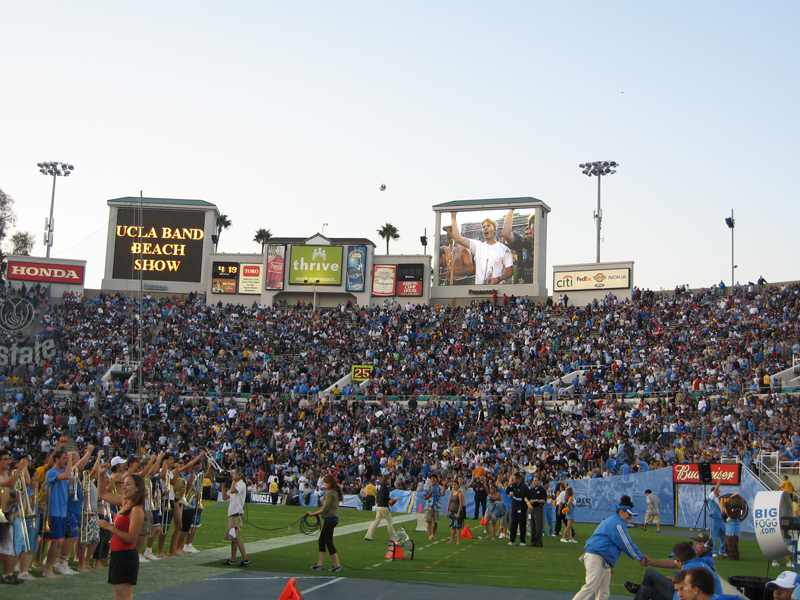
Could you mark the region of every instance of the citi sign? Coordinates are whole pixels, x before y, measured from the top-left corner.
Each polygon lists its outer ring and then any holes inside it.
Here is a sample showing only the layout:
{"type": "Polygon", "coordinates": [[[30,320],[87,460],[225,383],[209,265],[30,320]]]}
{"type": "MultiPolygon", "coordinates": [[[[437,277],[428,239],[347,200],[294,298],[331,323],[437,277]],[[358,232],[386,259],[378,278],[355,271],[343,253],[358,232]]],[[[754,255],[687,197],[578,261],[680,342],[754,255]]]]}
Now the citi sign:
{"type": "Polygon", "coordinates": [[[10,261],[8,267],[8,275],[9,279],[76,284],[82,284],[83,280],[84,268],[80,266],[70,266],[46,264],[34,263],[25,263],[10,261]]]}

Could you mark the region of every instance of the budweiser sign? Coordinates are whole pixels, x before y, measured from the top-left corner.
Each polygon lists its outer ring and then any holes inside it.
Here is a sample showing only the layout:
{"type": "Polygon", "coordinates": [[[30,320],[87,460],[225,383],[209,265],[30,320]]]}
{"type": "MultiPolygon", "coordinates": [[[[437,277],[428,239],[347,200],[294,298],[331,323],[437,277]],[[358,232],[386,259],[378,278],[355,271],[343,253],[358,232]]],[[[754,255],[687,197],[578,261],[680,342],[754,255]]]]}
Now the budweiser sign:
{"type": "MultiPolygon", "coordinates": [[[[711,463],[712,484],[716,484],[719,480],[722,484],[731,485],[739,485],[741,482],[740,464],[721,464],[711,463]]],[[[702,483],[700,475],[698,463],[690,463],[688,464],[677,464],[673,465],[673,483],[698,484],[702,483]]]]}
{"type": "Polygon", "coordinates": [[[13,261],[9,261],[8,266],[8,278],[17,280],[75,284],[78,285],[83,284],[84,278],[84,267],[71,265],[62,265],[13,261]]]}

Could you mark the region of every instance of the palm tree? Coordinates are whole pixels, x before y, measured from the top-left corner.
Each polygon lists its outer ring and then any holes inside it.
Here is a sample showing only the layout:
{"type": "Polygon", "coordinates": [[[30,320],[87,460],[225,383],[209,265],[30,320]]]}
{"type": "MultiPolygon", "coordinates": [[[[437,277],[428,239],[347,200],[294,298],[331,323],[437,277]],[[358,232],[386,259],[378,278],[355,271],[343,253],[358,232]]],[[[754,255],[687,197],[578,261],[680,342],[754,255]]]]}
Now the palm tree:
{"type": "Polygon", "coordinates": [[[272,237],[271,231],[268,229],[261,228],[257,230],[253,241],[261,245],[262,253],[263,254],[266,245],[272,237]]]}
{"type": "Polygon", "coordinates": [[[389,244],[390,240],[396,240],[400,238],[399,232],[397,228],[391,224],[387,222],[381,229],[377,230],[380,237],[386,240],[387,256],[389,253],[389,244]]]}
{"type": "Polygon", "coordinates": [[[217,229],[217,241],[215,244],[215,253],[218,246],[219,239],[221,235],[222,230],[231,227],[232,222],[227,215],[222,214],[217,217],[216,221],[217,229]]]}

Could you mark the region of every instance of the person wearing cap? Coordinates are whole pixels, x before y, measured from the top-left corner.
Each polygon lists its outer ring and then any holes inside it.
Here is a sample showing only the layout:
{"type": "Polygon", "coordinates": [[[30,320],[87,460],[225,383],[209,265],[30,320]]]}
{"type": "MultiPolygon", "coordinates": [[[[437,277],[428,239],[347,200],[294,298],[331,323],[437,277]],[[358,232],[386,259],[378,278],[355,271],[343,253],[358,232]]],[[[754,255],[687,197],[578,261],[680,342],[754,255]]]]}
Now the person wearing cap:
{"type": "Polygon", "coordinates": [[[710,543],[710,537],[708,533],[703,532],[690,538],[699,558],[704,561],[707,566],[716,572],[716,568],[710,543]]]}
{"type": "Polygon", "coordinates": [[[585,545],[585,553],[582,558],[586,572],[585,583],[579,592],[574,596],[572,600],[589,600],[593,598],[600,600],[606,600],[610,595],[610,582],[613,568],[617,562],[621,552],[625,552],[629,557],[639,562],[641,566],[648,566],[650,558],[642,554],[630,537],[627,530],[627,526],[632,517],[638,515],[633,510],[634,506],[630,496],[623,496],[614,515],[600,523],[585,545]]]}
{"type": "Polygon", "coordinates": [[[791,600],[797,593],[799,587],[800,589],[800,576],[791,571],[784,571],[774,580],[766,584],[766,588],[773,590],[773,596],[774,600],[791,600]]]}
{"type": "Polygon", "coordinates": [[[657,533],[660,533],[660,498],[656,495],[652,493],[652,490],[648,489],[645,492],[646,496],[647,506],[644,522],[642,529],[646,530],[648,524],[655,523],[657,533]]]}
{"type": "Polygon", "coordinates": [[[687,570],[699,567],[706,569],[712,576],[715,581],[715,594],[722,594],[723,592],[719,578],[698,556],[694,546],[688,542],[678,542],[673,547],[674,559],[660,560],[649,560],[647,565],[651,567],[646,571],[641,584],[635,584],[629,581],[624,582],[624,587],[630,592],[635,594],[634,600],[672,600],[675,592],[672,580],[655,569],[658,568],[678,568],[678,570],[687,570]]]}

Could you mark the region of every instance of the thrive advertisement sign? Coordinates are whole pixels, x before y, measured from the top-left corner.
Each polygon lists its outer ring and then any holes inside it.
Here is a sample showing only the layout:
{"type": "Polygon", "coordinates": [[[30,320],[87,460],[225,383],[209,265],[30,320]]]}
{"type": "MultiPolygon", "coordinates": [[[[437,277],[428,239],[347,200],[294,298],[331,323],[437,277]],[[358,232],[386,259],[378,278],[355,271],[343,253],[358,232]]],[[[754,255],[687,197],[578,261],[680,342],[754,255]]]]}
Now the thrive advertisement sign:
{"type": "Polygon", "coordinates": [[[288,283],[296,285],[341,285],[342,279],[343,246],[291,246],[288,283]]]}
{"type": "Polygon", "coordinates": [[[113,272],[113,279],[138,279],[140,270],[146,279],[182,282],[200,282],[202,273],[202,259],[205,219],[205,213],[192,211],[146,210],[141,211],[141,220],[137,209],[119,208],[117,214],[117,223],[115,227],[115,238],[113,272]]]}

